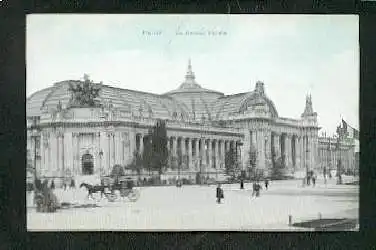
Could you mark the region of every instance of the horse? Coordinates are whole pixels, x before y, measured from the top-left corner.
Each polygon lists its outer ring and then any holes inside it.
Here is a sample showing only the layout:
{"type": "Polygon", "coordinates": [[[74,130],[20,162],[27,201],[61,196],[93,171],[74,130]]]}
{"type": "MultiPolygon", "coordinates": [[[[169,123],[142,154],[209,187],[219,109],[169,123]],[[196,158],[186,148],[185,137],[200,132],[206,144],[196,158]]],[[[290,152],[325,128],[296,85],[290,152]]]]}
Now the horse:
{"type": "Polygon", "coordinates": [[[80,188],[85,187],[88,191],[88,197],[90,197],[94,198],[93,195],[93,193],[101,192],[101,198],[103,198],[103,196],[105,189],[108,186],[100,185],[91,185],[86,183],[82,183],[80,186],[80,188]]]}

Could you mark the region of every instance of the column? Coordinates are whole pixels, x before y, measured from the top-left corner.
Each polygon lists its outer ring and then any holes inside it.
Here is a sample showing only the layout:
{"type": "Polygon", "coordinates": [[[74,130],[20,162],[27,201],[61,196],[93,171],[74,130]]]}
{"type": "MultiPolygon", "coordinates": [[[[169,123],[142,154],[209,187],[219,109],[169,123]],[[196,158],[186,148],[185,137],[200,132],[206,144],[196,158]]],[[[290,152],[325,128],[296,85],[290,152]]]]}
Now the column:
{"type": "Polygon", "coordinates": [[[240,162],[241,160],[241,165],[244,169],[245,166],[249,166],[249,156],[252,144],[251,132],[249,129],[245,129],[243,132],[245,137],[244,136],[243,144],[244,145],[240,146],[241,153],[241,157],[240,162]]]}
{"type": "Polygon", "coordinates": [[[70,156],[72,161],[72,173],[73,175],[77,175],[78,174],[77,171],[78,166],[77,161],[77,147],[76,143],[77,139],[77,133],[73,132],[71,133],[72,141],[72,145],[71,143],[72,149],[72,155],[70,156]]]}
{"type": "Polygon", "coordinates": [[[64,157],[65,165],[64,163],[65,171],[68,174],[72,174],[72,133],[65,133],[64,142],[64,157]]]}
{"type": "Polygon", "coordinates": [[[39,176],[45,176],[47,172],[49,167],[50,167],[48,155],[49,155],[48,151],[49,143],[49,137],[48,132],[46,132],[43,134],[43,138],[42,143],[43,144],[42,149],[42,168],[39,174],[41,175],[39,176]]]}
{"type": "Polygon", "coordinates": [[[112,165],[111,163],[109,171],[110,172],[115,164],[117,164],[116,161],[116,149],[115,138],[115,134],[113,131],[111,134],[111,161],[112,165]]]}
{"type": "Polygon", "coordinates": [[[52,166],[51,171],[51,175],[54,176],[57,174],[58,164],[58,140],[56,132],[54,132],[51,141],[51,160],[52,166]]]}
{"type": "Polygon", "coordinates": [[[120,139],[121,134],[119,132],[115,132],[114,134],[115,154],[115,164],[120,164],[121,166],[122,162],[121,157],[122,159],[121,152],[121,137],[120,139]]]}
{"type": "Polygon", "coordinates": [[[259,130],[256,132],[257,136],[257,157],[257,163],[256,168],[259,169],[264,169],[265,167],[265,141],[264,134],[262,130],[259,130]]]}
{"type": "Polygon", "coordinates": [[[188,168],[191,169],[192,165],[192,142],[191,138],[188,138],[188,151],[187,149],[188,153],[187,151],[188,157],[188,168]]]}
{"type": "Polygon", "coordinates": [[[107,163],[103,169],[104,169],[104,174],[105,172],[106,176],[109,171],[109,169],[107,169],[112,167],[112,149],[111,140],[112,134],[109,130],[106,134],[107,140],[106,145],[107,143],[107,154],[105,156],[106,160],[106,164],[107,163]]]}
{"type": "Polygon", "coordinates": [[[300,148],[301,141],[301,137],[299,136],[295,136],[295,153],[296,163],[296,167],[297,169],[301,169],[301,146],[300,148]]]}
{"type": "Polygon", "coordinates": [[[315,168],[319,167],[317,165],[319,162],[318,152],[319,148],[318,141],[318,132],[315,128],[313,131],[313,142],[314,152],[313,163],[313,167],[315,168]]]}
{"type": "Polygon", "coordinates": [[[313,130],[311,130],[309,134],[310,134],[310,169],[313,170],[315,166],[315,152],[314,135],[313,130]]]}
{"type": "Polygon", "coordinates": [[[281,141],[280,143],[281,134],[279,133],[275,133],[274,139],[275,141],[274,140],[275,154],[276,160],[281,157],[281,141]]]}
{"type": "Polygon", "coordinates": [[[139,138],[140,148],[140,154],[142,155],[144,147],[144,137],[142,134],[139,136],[140,140],[139,138]]]}
{"type": "Polygon", "coordinates": [[[65,169],[64,154],[64,134],[61,130],[59,138],[59,158],[60,164],[59,162],[60,167],[59,176],[62,177],[64,176],[65,169]]]}
{"type": "Polygon", "coordinates": [[[133,160],[135,149],[136,151],[136,134],[134,130],[135,129],[129,129],[128,132],[129,137],[128,138],[129,147],[128,148],[129,152],[128,150],[129,155],[131,155],[131,161],[130,159],[129,163],[133,160]]]}
{"type": "Polygon", "coordinates": [[[272,166],[272,156],[271,147],[272,143],[271,142],[272,138],[271,136],[271,132],[270,130],[266,130],[264,135],[267,139],[264,138],[264,140],[266,143],[265,147],[266,151],[266,160],[265,165],[266,163],[266,168],[265,168],[268,173],[271,169],[270,169],[272,166]]]}
{"type": "Polygon", "coordinates": [[[201,151],[201,155],[200,153],[202,164],[204,167],[206,164],[206,159],[205,144],[205,139],[201,139],[200,141],[201,151]]]}
{"type": "Polygon", "coordinates": [[[171,138],[173,139],[173,148],[172,155],[176,157],[177,155],[177,139],[179,138],[176,137],[171,138]]]}
{"type": "Polygon", "coordinates": [[[99,153],[101,149],[100,140],[100,132],[95,132],[94,135],[94,143],[96,146],[96,150],[92,153],[94,153],[94,163],[95,161],[94,168],[94,174],[99,174],[100,176],[100,158],[99,153]]]}
{"type": "Polygon", "coordinates": [[[288,134],[287,140],[288,150],[287,149],[288,155],[288,166],[291,168],[293,168],[293,164],[292,157],[293,157],[292,152],[292,134],[288,134]]]}
{"type": "Polygon", "coordinates": [[[105,173],[104,169],[109,166],[107,154],[108,156],[109,154],[108,145],[109,147],[108,141],[108,137],[106,137],[106,133],[102,132],[100,132],[100,149],[98,150],[102,150],[103,154],[100,158],[99,161],[99,173],[101,173],[101,175],[105,175],[105,173]]]}
{"type": "Polygon", "coordinates": [[[170,155],[170,137],[167,137],[167,151],[170,155]]]}
{"type": "Polygon", "coordinates": [[[195,140],[195,155],[197,164],[196,166],[196,170],[200,170],[200,156],[199,145],[200,141],[197,137],[195,140]]]}
{"type": "Polygon", "coordinates": [[[225,141],[223,140],[221,140],[221,164],[222,162],[221,167],[223,170],[225,167],[225,154],[226,156],[225,151],[225,141]]]}
{"type": "Polygon", "coordinates": [[[212,169],[213,167],[213,161],[212,157],[213,157],[212,140],[208,140],[208,159],[209,159],[208,163],[209,169],[212,169]]]}
{"type": "Polygon", "coordinates": [[[306,170],[310,170],[311,167],[310,162],[311,157],[310,153],[311,155],[311,151],[310,144],[311,142],[308,130],[306,133],[305,139],[305,143],[304,147],[305,151],[305,164],[306,170]]]}
{"type": "Polygon", "coordinates": [[[219,149],[219,141],[217,140],[215,140],[215,149],[214,153],[215,157],[216,164],[215,162],[216,169],[219,169],[220,160],[219,149]]]}

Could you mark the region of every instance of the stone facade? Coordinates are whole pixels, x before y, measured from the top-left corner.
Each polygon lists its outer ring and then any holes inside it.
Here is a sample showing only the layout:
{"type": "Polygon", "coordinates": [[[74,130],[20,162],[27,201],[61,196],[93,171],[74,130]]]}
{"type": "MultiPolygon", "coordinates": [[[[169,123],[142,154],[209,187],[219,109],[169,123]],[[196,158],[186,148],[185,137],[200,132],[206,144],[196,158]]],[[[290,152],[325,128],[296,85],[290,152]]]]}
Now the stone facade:
{"type": "MultiPolygon", "coordinates": [[[[286,175],[293,175],[298,172],[317,168],[319,162],[319,145],[317,115],[313,110],[311,97],[307,96],[304,112],[299,119],[294,119],[279,117],[273,102],[265,94],[264,83],[257,82],[254,91],[232,95],[225,95],[219,92],[202,88],[195,79],[190,62],[185,80],[178,89],[160,95],[110,87],[101,83],[96,85],[100,90],[95,102],[99,104],[94,107],[70,105],[72,99],[71,84],[79,84],[81,81],[67,81],[56,83],[52,87],[36,92],[27,99],[27,121],[28,151],[31,158],[35,160],[37,175],[56,178],[68,175],[96,174],[108,175],[115,164],[126,165],[131,163],[134,151],[143,152],[144,137],[159,118],[166,121],[168,141],[167,145],[170,155],[176,156],[179,150],[186,160],[181,172],[193,175],[198,172],[205,173],[209,176],[225,172],[225,154],[232,146],[237,153],[241,169],[246,170],[249,166],[249,152],[253,146],[257,152],[256,168],[265,175],[269,175],[277,159],[282,159],[286,175]]],[[[176,170],[170,166],[169,171],[176,174],[176,170]]]]}

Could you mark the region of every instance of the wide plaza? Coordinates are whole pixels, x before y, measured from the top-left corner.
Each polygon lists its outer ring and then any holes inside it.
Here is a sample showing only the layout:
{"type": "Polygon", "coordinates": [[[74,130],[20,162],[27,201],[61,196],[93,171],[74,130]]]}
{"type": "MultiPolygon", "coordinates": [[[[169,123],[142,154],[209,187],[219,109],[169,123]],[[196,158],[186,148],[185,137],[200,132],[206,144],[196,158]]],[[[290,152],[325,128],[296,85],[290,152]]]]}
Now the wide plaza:
{"type": "MultiPolygon", "coordinates": [[[[268,190],[263,189],[259,198],[251,197],[252,185],[246,182],[244,190],[240,190],[239,184],[226,184],[222,185],[225,197],[221,204],[217,204],[215,198],[216,185],[206,186],[191,185],[179,188],[172,186],[150,187],[136,187],[142,195],[136,202],[131,202],[126,199],[111,202],[97,195],[94,200],[86,198],[87,192],[83,189],[74,189],[66,190],[58,189],[54,191],[60,202],[66,202],[80,204],[97,204],[95,208],[72,208],[60,209],[55,213],[37,213],[32,204],[30,193],[27,198],[27,228],[31,231],[73,231],[78,230],[153,231],[157,230],[216,231],[255,231],[272,230],[290,231],[311,230],[289,226],[289,214],[293,223],[301,222],[320,217],[329,219],[340,218],[357,219],[359,206],[359,185],[336,185],[336,178],[331,178],[325,184],[323,179],[318,180],[315,187],[311,186],[302,187],[302,180],[272,181],[268,190]]],[[[353,182],[353,177],[345,177],[344,182],[353,182]]]]}

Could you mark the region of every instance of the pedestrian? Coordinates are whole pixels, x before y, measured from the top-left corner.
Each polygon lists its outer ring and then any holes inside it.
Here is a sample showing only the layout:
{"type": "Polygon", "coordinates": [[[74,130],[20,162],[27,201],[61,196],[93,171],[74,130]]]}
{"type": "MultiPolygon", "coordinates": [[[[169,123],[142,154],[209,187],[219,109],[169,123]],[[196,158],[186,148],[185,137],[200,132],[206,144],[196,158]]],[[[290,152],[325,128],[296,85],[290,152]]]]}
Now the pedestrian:
{"type": "Polygon", "coordinates": [[[71,179],[70,188],[75,188],[75,182],[73,178],[71,179]]]}
{"type": "Polygon", "coordinates": [[[55,188],[54,180],[52,180],[50,188],[52,189],[56,189],[55,188]]]}
{"type": "Polygon", "coordinates": [[[244,182],[242,178],[240,184],[240,189],[244,189],[244,182]]]}
{"type": "Polygon", "coordinates": [[[257,185],[255,181],[253,184],[253,188],[252,197],[256,195],[256,193],[257,185]]]}
{"type": "Polygon", "coordinates": [[[257,197],[261,196],[260,195],[261,186],[258,182],[255,187],[256,189],[255,188],[256,196],[257,197]]]}
{"type": "Polygon", "coordinates": [[[316,178],[316,176],[314,174],[312,177],[312,182],[313,186],[315,186],[316,178]]]}
{"type": "Polygon", "coordinates": [[[218,205],[220,202],[221,204],[221,199],[225,198],[224,197],[223,190],[221,187],[221,184],[218,184],[216,191],[216,196],[218,205]]]}
{"type": "Polygon", "coordinates": [[[265,187],[266,191],[268,188],[269,180],[267,179],[265,179],[265,187]]]}

